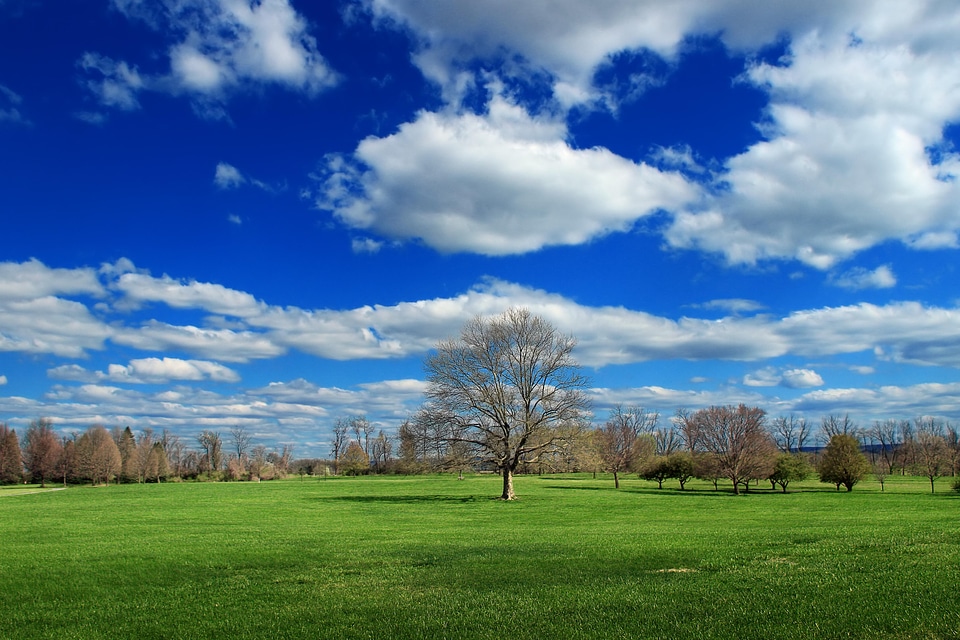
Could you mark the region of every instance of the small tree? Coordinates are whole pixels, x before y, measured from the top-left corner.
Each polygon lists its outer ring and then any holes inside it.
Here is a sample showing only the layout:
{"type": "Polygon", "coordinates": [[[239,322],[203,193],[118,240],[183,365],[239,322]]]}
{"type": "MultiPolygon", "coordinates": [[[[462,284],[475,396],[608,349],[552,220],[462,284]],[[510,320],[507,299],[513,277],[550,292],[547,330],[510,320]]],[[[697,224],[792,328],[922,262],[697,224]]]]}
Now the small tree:
{"type": "Polygon", "coordinates": [[[786,493],[788,485],[793,481],[800,482],[806,479],[810,474],[812,470],[810,466],[801,454],[790,454],[782,453],[777,456],[773,472],[769,478],[772,482],[781,487],[783,493],[786,493]]]}
{"type": "Polygon", "coordinates": [[[606,423],[597,430],[596,436],[603,468],[614,475],[615,488],[620,489],[619,473],[637,467],[645,449],[641,444],[642,435],[652,432],[658,420],[658,414],[648,412],[641,408],[627,408],[617,405],[612,411],[606,423]]]}
{"type": "Polygon", "coordinates": [[[927,477],[930,483],[932,493],[935,493],[935,480],[951,472],[953,467],[948,446],[944,437],[943,423],[931,418],[917,418],[916,423],[916,437],[914,443],[914,458],[913,469],[916,474],[927,477]]]}
{"type": "Polygon", "coordinates": [[[57,463],[60,457],[60,441],[53,430],[51,421],[44,418],[30,422],[26,433],[23,445],[23,458],[26,467],[31,476],[33,482],[39,482],[43,488],[47,480],[56,476],[57,463]]]}
{"type": "Polygon", "coordinates": [[[677,479],[680,485],[681,491],[685,489],[685,485],[688,480],[695,476],[695,467],[692,454],[685,452],[676,452],[667,456],[666,461],[669,472],[669,477],[677,479]]]}
{"type": "Polygon", "coordinates": [[[360,475],[369,472],[370,465],[368,456],[359,443],[352,440],[341,458],[340,463],[342,472],[348,475],[360,475]]]}
{"type": "Polygon", "coordinates": [[[23,471],[22,457],[19,442],[15,430],[10,429],[6,424],[0,424],[0,483],[5,484],[17,483],[22,479],[23,471]]]}
{"type": "Polygon", "coordinates": [[[819,474],[821,482],[830,483],[839,486],[844,485],[848,492],[867,474],[871,471],[871,465],[860,449],[860,445],[856,438],[848,434],[839,433],[832,436],[823,453],[819,466],[819,474]]]}
{"type": "Polygon", "coordinates": [[[668,457],[664,456],[656,456],[644,467],[639,471],[639,475],[643,480],[658,481],[658,489],[662,489],[662,485],[665,480],[671,477],[672,472],[668,457]]]}

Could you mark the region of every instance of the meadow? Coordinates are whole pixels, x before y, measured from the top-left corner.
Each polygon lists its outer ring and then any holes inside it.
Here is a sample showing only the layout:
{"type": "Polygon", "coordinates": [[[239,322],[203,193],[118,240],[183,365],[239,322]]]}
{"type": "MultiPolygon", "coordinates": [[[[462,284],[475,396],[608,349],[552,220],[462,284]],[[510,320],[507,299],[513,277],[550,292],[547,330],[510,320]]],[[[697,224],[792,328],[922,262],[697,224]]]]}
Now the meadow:
{"type": "Polygon", "coordinates": [[[179,483],[85,487],[38,493],[0,487],[0,638],[513,638],[960,638],[960,498],[942,479],[934,496],[923,478],[889,478],[882,494],[876,481],[867,481],[848,494],[810,480],[783,494],[763,488],[739,497],[692,480],[685,492],[628,477],[617,492],[610,478],[585,476],[518,476],[516,502],[491,500],[501,491],[497,476],[443,476],[307,479],[256,483],[179,483]]]}

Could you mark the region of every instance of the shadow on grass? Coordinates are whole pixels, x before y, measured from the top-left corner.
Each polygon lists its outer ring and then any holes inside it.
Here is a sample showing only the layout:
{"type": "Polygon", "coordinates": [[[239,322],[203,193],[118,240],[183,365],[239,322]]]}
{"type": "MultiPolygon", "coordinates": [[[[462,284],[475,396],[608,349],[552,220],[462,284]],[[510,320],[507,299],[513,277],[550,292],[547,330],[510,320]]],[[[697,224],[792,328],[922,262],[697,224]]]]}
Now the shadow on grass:
{"type": "Polygon", "coordinates": [[[465,503],[484,502],[497,499],[496,497],[484,496],[415,495],[357,495],[355,496],[328,496],[315,498],[320,501],[337,501],[363,503],[388,503],[405,504],[428,503],[465,503]]]}

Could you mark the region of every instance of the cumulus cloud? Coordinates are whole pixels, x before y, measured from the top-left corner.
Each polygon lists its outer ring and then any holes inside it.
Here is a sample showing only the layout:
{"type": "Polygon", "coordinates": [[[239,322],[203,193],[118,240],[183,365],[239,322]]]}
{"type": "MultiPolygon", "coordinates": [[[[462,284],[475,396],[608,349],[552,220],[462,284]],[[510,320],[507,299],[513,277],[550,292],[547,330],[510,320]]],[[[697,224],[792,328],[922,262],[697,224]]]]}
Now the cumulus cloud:
{"type": "Polygon", "coordinates": [[[883,265],[872,271],[860,267],[856,267],[832,277],[831,281],[834,285],[851,290],[873,289],[890,288],[896,286],[897,280],[891,268],[887,265],[883,265]]]}
{"type": "Polygon", "coordinates": [[[224,110],[217,104],[231,92],[262,84],[277,84],[311,95],[336,84],[337,76],[319,52],[306,20],[285,0],[268,0],[252,3],[241,0],[164,0],[154,3],[146,3],[139,0],[114,0],[115,6],[129,18],[142,20],[151,27],[168,35],[172,41],[167,53],[170,72],[144,75],[126,62],[116,61],[97,53],[86,53],[78,64],[88,74],[87,86],[103,105],[127,110],[139,107],[138,92],[148,90],[190,94],[196,98],[195,109],[199,114],[211,117],[224,117],[224,110]]]}
{"type": "Polygon", "coordinates": [[[794,389],[807,388],[822,386],[824,382],[821,376],[813,370],[807,369],[793,369],[783,372],[781,383],[783,386],[794,389]]]}
{"type": "Polygon", "coordinates": [[[346,225],[399,239],[417,239],[443,252],[472,252],[487,255],[505,255],[532,252],[547,246],[580,244],[612,232],[629,229],[637,220],[663,208],[678,208],[693,198],[697,190],[678,173],[664,172],[648,165],[632,162],[601,148],[575,149],[565,141],[566,125],[547,116],[535,116],[499,95],[491,100],[487,114],[421,112],[414,122],[403,125],[397,133],[384,138],[369,138],[360,143],[352,158],[329,158],[318,207],[331,210],[346,225]]]}
{"type": "Polygon", "coordinates": [[[791,56],[780,65],[759,64],[749,69],[744,78],[771,94],[767,123],[761,129],[767,138],[727,161],[721,179],[726,188],[694,209],[678,211],[665,237],[676,247],[694,247],[722,254],[729,262],[751,264],[764,259],[795,259],[824,270],[862,250],[891,239],[922,249],[956,245],[956,231],[960,225],[960,194],[956,176],[960,174],[960,156],[948,150],[933,157],[928,149],[942,144],[943,127],[960,116],[960,91],[954,89],[960,82],[960,70],[955,63],[958,48],[955,41],[925,40],[924,24],[913,33],[864,29],[864,37],[851,43],[848,33],[829,38],[817,32],[801,36],[791,44],[791,56]]]}
{"type": "MultiPolygon", "coordinates": [[[[455,0],[437,5],[409,0],[368,0],[368,7],[383,25],[403,25],[418,35],[419,48],[413,58],[425,75],[439,84],[448,103],[455,106],[490,73],[523,79],[546,77],[555,101],[563,107],[616,104],[596,82],[598,72],[618,54],[648,53],[665,61],[665,74],[683,62],[683,43],[696,36],[718,37],[726,47],[751,59],[740,80],[765,92],[771,99],[759,128],[763,139],[735,157],[720,159],[720,171],[705,186],[698,201],[685,205],[669,198],[663,205],[672,214],[664,236],[670,246],[716,253],[732,264],[753,264],[765,260],[796,260],[822,270],[870,247],[893,239],[915,249],[956,248],[960,223],[960,156],[942,139],[945,126],[960,119],[960,67],[956,64],[960,16],[952,5],[932,0],[907,3],[876,0],[796,6],[755,0],[719,3],[706,0],[667,3],[612,0],[587,5],[576,0],[479,3],[455,0]],[[775,63],[765,61],[756,52],[786,37],[789,55],[775,63]]],[[[399,237],[419,237],[443,250],[464,250],[446,241],[452,224],[472,231],[468,182],[449,172],[438,176],[454,199],[429,202],[430,218],[392,225],[372,194],[347,204],[340,212],[349,223],[399,237]]],[[[416,193],[392,187],[384,156],[393,144],[444,134],[444,127],[422,116],[391,138],[373,140],[357,154],[370,171],[360,173],[360,187],[381,186],[392,196],[405,196],[420,204],[416,193]]],[[[559,242],[534,233],[533,246],[582,242],[596,235],[581,228],[559,242]]],[[[692,154],[673,151],[653,155],[696,169],[692,154]]],[[[621,218],[612,222],[593,210],[590,222],[607,230],[623,228],[621,218]]],[[[525,201],[539,200],[548,211],[554,203],[547,194],[528,190],[525,201]]],[[[478,202],[516,211],[508,199],[498,203],[484,197],[478,202]]],[[[500,193],[515,194],[509,183],[496,182],[500,193]]],[[[511,138],[507,136],[496,144],[509,149],[511,138]]]]}

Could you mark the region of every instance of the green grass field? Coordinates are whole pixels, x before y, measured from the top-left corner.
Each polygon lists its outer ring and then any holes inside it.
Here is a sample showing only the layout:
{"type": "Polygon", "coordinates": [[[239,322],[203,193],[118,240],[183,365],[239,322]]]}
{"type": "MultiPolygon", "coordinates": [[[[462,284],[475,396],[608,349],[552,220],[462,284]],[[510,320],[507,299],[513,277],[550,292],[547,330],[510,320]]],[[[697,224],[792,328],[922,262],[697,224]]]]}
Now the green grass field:
{"type": "Polygon", "coordinates": [[[432,476],[288,480],[265,483],[199,483],[81,487],[42,493],[0,488],[0,637],[5,638],[751,638],[960,638],[960,499],[942,479],[934,496],[923,479],[889,479],[885,493],[869,481],[847,494],[811,481],[785,495],[762,489],[740,498],[698,482],[685,492],[630,478],[615,492],[610,478],[519,476],[515,482],[520,500],[509,504],[490,499],[500,493],[499,478],[432,476]]]}

